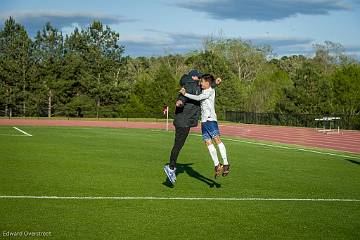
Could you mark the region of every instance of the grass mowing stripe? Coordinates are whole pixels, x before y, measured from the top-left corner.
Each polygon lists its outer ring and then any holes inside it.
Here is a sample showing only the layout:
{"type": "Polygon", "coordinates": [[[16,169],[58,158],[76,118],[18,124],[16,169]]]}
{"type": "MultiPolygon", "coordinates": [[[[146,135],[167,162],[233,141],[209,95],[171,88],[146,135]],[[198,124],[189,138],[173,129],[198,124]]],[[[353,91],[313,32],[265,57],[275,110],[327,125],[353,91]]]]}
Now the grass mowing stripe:
{"type": "MultiPolygon", "coordinates": [[[[314,153],[318,154],[327,155],[333,156],[350,158],[355,159],[360,159],[360,155],[359,157],[348,155],[325,152],[314,150],[302,148],[297,148],[289,147],[281,145],[268,144],[259,142],[254,142],[250,141],[240,140],[228,138],[223,137],[222,139],[225,140],[230,141],[243,143],[250,144],[258,145],[268,147],[279,148],[283,149],[300,151],[314,153]]],[[[198,136],[202,137],[202,135],[198,134],[190,134],[194,136],[198,136]]]]}
{"type": "Polygon", "coordinates": [[[11,134],[0,134],[0,136],[4,136],[17,137],[28,137],[25,135],[11,134]]]}
{"type": "Polygon", "coordinates": [[[141,197],[127,196],[0,196],[0,199],[58,199],[67,200],[71,199],[82,200],[175,200],[198,201],[302,201],[325,202],[360,202],[360,199],[349,199],[315,198],[275,198],[243,197],[215,198],[217,197],[212,198],[204,197],[154,197],[150,196],[146,197],[146,196],[141,197]]]}
{"type": "Polygon", "coordinates": [[[12,127],[15,129],[18,131],[19,131],[24,134],[31,137],[32,135],[16,127],[12,127]]]}

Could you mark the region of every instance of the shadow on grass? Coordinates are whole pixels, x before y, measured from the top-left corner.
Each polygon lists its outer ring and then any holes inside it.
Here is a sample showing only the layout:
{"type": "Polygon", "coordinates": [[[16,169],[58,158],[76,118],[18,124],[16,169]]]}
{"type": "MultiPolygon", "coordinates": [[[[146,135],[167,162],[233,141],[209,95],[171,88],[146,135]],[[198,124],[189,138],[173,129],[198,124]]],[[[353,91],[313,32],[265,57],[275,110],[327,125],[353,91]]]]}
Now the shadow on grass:
{"type": "Polygon", "coordinates": [[[360,165],[360,162],[358,161],[357,161],[350,159],[345,159],[345,160],[354,164],[360,165]]]}
{"type": "MultiPolygon", "coordinates": [[[[220,188],[221,186],[222,185],[218,183],[213,180],[206,177],[202,175],[198,172],[192,168],[193,163],[187,164],[185,164],[177,163],[176,175],[178,176],[180,174],[186,173],[187,175],[207,184],[209,187],[214,188],[212,187],[220,188]]],[[[174,186],[168,179],[167,177],[166,179],[162,184],[168,187],[173,188],[174,186]]]]}

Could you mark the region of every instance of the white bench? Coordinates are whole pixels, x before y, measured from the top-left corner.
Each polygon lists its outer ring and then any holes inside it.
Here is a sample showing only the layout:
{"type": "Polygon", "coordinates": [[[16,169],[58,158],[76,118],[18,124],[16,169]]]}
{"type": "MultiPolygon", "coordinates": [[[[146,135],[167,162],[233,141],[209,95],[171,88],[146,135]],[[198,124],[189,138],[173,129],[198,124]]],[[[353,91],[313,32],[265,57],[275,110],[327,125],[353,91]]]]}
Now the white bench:
{"type": "Polygon", "coordinates": [[[316,129],[318,132],[322,132],[326,134],[331,133],[340,133],[340,129],[339,122],[341,119],[340,117],[326,117],[326,116],[322,118],[315,118],[315,121],[318,122],[322,122],[323,124],[322,128],[318,128],[318,124],[316,124],[316,129]],[[328,129],[327,127],[328,124],[328,129]]]}

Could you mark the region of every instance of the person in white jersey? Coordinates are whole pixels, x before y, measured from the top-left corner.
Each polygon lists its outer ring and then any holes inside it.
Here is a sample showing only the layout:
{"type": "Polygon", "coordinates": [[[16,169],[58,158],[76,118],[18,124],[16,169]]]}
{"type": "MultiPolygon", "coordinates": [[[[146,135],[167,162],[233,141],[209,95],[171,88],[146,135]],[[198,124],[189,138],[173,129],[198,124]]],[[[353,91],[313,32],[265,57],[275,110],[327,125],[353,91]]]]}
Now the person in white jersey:
{"type": "Polygon", "coordinates": [[[220,138],[220,132],[218,126],[217,120],[217,116],[215,110],[215,90],[211,86],[215,80],[213,76],[209,74],[202,75],[201,85],[203,89],[201,95],[193,95],[186,92],[185,88],[183,88],[179,91],[187,98],[192,99],[196,101],[200,101],[201,105],[201,121],[202,137],[205,142],[207,146],[215,167],[215,178],[221,175],[226,177],[230,171],[230,165],[227,158],[226,148],[220,138]],[[212,139],[216,142],[222,158],[223,160],[223,164],[219,163],[216,149],[213,144],[212,139]]]}

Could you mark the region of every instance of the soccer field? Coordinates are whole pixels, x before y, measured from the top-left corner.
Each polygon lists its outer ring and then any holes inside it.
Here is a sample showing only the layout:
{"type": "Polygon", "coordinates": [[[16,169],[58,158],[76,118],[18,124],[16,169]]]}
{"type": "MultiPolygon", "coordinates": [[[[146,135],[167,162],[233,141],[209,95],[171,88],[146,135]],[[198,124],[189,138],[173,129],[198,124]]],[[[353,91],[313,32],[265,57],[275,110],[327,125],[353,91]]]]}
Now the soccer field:
{"type": "Polygon", "coordinates": [[[360,239],[360,155],[322,150],[299,151],[294,147],[283,148],[279,145],[224,139],[233,171],[225,178],[214,179],[212,161],[200,137],[194,134],[190,135],[179,157],[177,181],[174,188],[167,183],[162,167],[167,162],[173,141],[173,132],[145,129],[98,128],[72,127],[18,127],[32,136],[28,136],[10,126],[0,126],[0,224],[1,238],[13,238],[8,234],[51,232],[48,236],[38,236],[37,239],[360,239]]]}

